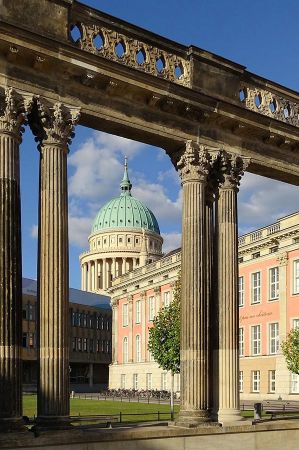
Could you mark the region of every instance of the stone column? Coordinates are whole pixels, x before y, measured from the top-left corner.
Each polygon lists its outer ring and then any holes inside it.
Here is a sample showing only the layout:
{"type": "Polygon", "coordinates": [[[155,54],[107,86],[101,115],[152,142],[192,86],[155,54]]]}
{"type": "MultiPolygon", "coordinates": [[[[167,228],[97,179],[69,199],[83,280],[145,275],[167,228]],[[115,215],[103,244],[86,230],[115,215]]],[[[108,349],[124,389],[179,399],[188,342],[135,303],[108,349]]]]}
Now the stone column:
{"type": "Polygon", "coordinates": [[[92,273],[91,268],[91,261],[88,261],[87,265],[88,265],[87,282],[87,291],[91,292],[91,271],[92,273]]]}
{"type": "Polygon", "coordinates": [[[82,266],[82,274],[81,287],[83,291],[86,291],[86,277],[87,275],[86,264],[85,262],[82,266]]]}
{"type": "Polygon", "coordinates": [[[161,288],[162,287],[158,286],[154,288],[155,300],[156,307],[155,311],[155,315],[157,315],[157,314],[161,308],[161,288]]]}
{"type": "Polygon", "coordinates": [[[103,259],[102,262],[102,289],[105,290],[106,288],[107,271],[106,264],[106,259],[103,259]]]}
{"type": "Polygon", "coordinates": [[[51,105],[40,99],[28,118],[32,130],[39,142],[40,160],[40,198],[39,223],[38,297],[39,301],[39,361],[40,367],[38,393],[37,424],[41,427],[63,427],[68,423],[69,409],[69,285],[68,274],[69,270],[68,257],[68,206],[67,183],[67,158],[68,148],[75,124],[79,116],[78,110],[68,108],[59,103],[51,105]]]}
{"type": "Polygon", "coordinates": [[[122,274],[123,276],[126,272],[126,258],[122,258],[122,274]]]}
{"type": "Polygon", "coordinates": [[[208,330],[209,323],[208,308],[206,266],[206,248],[205,195],[209,165],[209,154],[203,146],[199,146],[189,140],[177,163],[177,167],[182,181],[183,193],[182,240],[182,262],[181,289],[182,293],[181,306],[181,404],[180,413],[176,425],[189,426],[194,426],[210,420],[209,403],[209,365],[208,330]]]}
{"type": "Polygon", "coordinates": [[[23,100],[11,88],[7,88],[0,98],[0,432],[22,428],[22,389],[21,358],[22,336],[22,268],[21,245],[21,212],[20,189],[19,152],[21,140],[22,125],[25,119],[23,100]]]}
{"type": "Polygon", "coordinates": [[[95,289],[95,263],[93,260],[91,263],[91,291],[93,292],[95,289]]]}
{"type": "Polygon", "coordinates": [[[238,231],[237,208],[237,195],[239,182],[248,163],[245,159],[222,152],[219,161],[219,187],[218,210],[216,227],[218,250],[218,299],[219,321],[219,400],[218,421],[223,424],[242,420],[239,407],[239,367],[238,344],[239,321],[238,300],[238,231]]]}
{"type": "Polygon", "coordinates": [[[129,334],[128,339],[129,343],[128,356],[128,361],[129,363],[134,361],[135,357],[134,356],[134,345],[135,345],[133,333],[133,325],[134,327],[133,318],[133,298],[132,294],[127,296],[128,308],[128,314],[129,334]]]}

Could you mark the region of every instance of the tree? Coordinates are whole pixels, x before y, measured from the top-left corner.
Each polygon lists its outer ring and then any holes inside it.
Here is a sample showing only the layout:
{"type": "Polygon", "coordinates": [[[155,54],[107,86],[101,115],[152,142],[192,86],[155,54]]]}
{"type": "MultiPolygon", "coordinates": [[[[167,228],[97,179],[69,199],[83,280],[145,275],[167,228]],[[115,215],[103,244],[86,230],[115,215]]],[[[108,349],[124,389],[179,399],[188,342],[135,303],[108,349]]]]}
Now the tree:
{"type": "Polygon", "coordinates": [[[287,366],[290,371],[294,373],[299,374],[299,328],[294,328],[289,332],[285,341],[281,345],[282,351],[286,360],[287,366]]]}
{"type": "Polygon", "coordinates": [[[153,321],[153,326],[149,331],[149,339],[148,348],[154,359],[163,370],[171,371],[171,416],[173,420],[174,406],[173,398],[174,394],[174,374],[180,373],[180,310],[181,286],[180,273],[175,284],[173,299],[170,305],[161,309],[153,321]]]}

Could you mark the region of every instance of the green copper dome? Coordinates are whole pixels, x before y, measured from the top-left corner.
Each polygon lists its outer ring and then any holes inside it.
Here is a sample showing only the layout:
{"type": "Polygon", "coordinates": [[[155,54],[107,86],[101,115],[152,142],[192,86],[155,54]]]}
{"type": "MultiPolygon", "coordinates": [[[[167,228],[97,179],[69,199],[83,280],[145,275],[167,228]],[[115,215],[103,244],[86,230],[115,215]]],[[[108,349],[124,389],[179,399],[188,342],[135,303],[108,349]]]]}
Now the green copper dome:
{"type": "Polygon", "coordinates": [[[128,173],[127,160],[126,158],[125,163],[124,177],[120,185],[121,189],[121,193],[120,197],[112,199],[101,208],[97,215],[92,227],[92,234],[105,229],[126,228],[145,229],[160,234],[159,225],[153,213],[141,202],[131,195],[131,191],[132,185],[129,179],[128,173]]]}

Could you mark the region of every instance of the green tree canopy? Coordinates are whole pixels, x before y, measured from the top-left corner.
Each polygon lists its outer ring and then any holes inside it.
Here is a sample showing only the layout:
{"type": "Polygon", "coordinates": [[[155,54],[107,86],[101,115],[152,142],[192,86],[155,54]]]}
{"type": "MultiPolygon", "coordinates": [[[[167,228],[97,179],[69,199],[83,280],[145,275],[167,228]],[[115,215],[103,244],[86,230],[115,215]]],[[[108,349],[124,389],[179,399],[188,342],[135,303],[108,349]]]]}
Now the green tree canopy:
{"type": "Polygon", "coordinates": [[[173,374],[180,372],[180,308],[181,288],[180,275],[176,282],[172,301],[169,306],[162,308],[154,319],[152,327],[149,332],[149,338],[148,349],[152,354],[154,359],[163,370],[169,371],[173,374]]]}
{"type": "Polygon", "coordinates": [[[290,331],[286,339],[281,345],[282,351],[286,360],[287,366],[290,371],[294,373],[299,374],[299,328],[295,328],[290,331]]]}

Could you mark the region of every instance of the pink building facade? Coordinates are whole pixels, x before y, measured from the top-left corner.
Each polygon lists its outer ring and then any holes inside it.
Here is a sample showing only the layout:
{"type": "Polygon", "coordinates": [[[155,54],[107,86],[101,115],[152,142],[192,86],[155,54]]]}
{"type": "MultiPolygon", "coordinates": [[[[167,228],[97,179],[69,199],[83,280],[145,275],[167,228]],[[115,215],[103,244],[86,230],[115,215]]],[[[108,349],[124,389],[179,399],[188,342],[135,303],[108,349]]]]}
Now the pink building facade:
{"type": "MultiPolygon", "coordinates": [[[[286,366],[280,345],[292,327],[299,327],[299,212],[282,218],[273,224],[240,237],[239,242],[239,313],[240,320],[239,339],[240,361],[240,393],[241,399],[263,400],[268,398],[299,399],[299,377],[289,372],[286,366]]],[[[144,389],[170,389],[170,374],[160,369],[154,361],[147,348],[149,332],[153,319],[161,307],[167,306],[172,299],[173,288],[180,268],[180,250],[167,255],[154,263],[148,264],[114,280],[110,293],[112,299],[113,315],[113,361],[110,367],[109,380],[109,388],[144,389]]],[[[175,389],[179,392],[180,382],[178,375],[175,381],[175,389]]]]}

